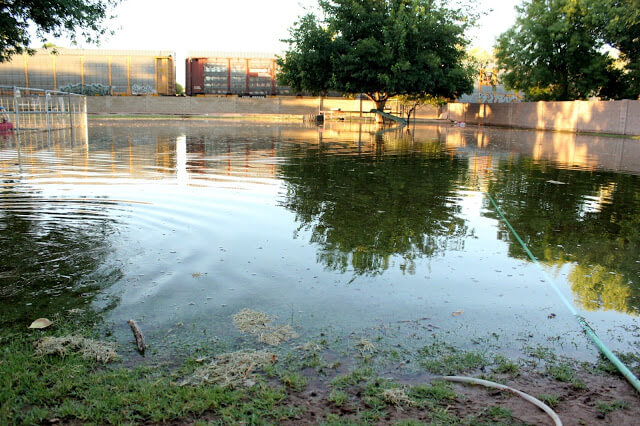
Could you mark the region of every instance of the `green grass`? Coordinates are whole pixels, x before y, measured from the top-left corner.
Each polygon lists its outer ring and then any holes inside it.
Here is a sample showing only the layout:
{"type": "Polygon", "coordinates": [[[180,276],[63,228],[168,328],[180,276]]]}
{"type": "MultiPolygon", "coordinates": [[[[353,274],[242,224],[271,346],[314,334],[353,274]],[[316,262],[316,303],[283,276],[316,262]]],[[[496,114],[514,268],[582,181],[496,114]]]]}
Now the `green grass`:
{"type": "MultiPolygon", "coordinates": [[[[63,357],[56,355],[37,356],[34,352],[34,343],[40,338],[47,335],[57,336],[85,330],[84,336],[96,338],[90,318],[56,318],[53,328],[41,331],[7,328],[0,331],[0,424],[37,424],[55,418],[65,422],[111,424],[179,421],[199,416],[206,412],[212,412],[224,423],[244,422],[248,423],[265,422],[292,418],[300,413],[300,409],[288,406],[286,400],[288,393],[285,388],[275,388],[261,382],[249,389],[237,390],[208,385],[195,385],[179,386],[179,382],[200,364],[188,361],[180,368],[173,371],[158,367],[125,368],[117,364],[107,366],[82,358],[80,354],[70,353],[63,357]]],[[[301,388],[304,379],[300,376],[289,375],[286,384],[293,388],[301,388]]]]}
{"type": "Polygon", "coordinates": [[[496,365],[493,370],[494,373],[501,374],[507,374],[513,376],[518,376],[520,369],[517,363],[515,363],[507,358],[502,356],[496,356],[494,361],[496,365]]]}
{"type": "Polygon", "coordinates": [[[470,351],[472,352],[455,352],[449,353],[433,358],[426,358],[421,361],[421,365],[429,371],[436,374],[448,375],[452,375],[464,372],[478,369],[487,365],[489,361],[485,354],[481,352],[470,351]]]}
{"type": "Polygon", "coordinates": [[[349,398],[347,393],[343,391],[334,389],[330,393],[328,397],[328,401],[333,403],[336,407],[340,407],[346,404],[347,403],[349,398]]]}
{"type": "Polygon", "coordinates": [[[549,406],[549,407],[554,408],[558,406],[560,402],[560,398],[558,395],[554,394],[542,394],[536,397],[538,398],[538,399],[549,406]]]}
{"type": "Polygon", "coordinates": [[[596,402],[596,409],[604,415],[617,410],[624,409],[628,408],[630,404],[628,401],[623,401],[615,400],[617,401],[607,402],[600,401],[596,402]]]}

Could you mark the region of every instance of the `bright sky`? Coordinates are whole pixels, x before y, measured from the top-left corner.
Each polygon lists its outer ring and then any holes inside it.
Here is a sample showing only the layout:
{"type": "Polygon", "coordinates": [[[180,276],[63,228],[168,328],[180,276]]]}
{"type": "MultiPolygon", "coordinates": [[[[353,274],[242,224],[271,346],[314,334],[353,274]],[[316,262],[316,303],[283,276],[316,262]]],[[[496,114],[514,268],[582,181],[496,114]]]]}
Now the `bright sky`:
{"type": "MultiPolygon", "coordinates": [[[[184,84],[184,60],[188,51],[197,50],[228,52],[258,52],[281,53],[287,45],[278,41],[287,37],[289,28],[306,9],[317,4],[317,0],[182,0],[124,0],[115,10],[117,18],[108,25],[116,32],[104,40],[98,48],[113,49],[167,50],[176,52],[177,81],[184,84]]],[[[479,27],[469,34],[473,42],[473,47],[481,47],[490,51],[496,37],[515,22],[515,6],[521,0],[483,0],[481,8],[489,13],[479,21],[479,27]]],[[[67,40],[52,40],[56,44],[63,47],[72,47],[67,40]]],[[[77,47],[92,48],[97,47],[80,43],[77,47]]],[[[34,39],[33,47],[39,47],[42,43],[34,39]]]]}

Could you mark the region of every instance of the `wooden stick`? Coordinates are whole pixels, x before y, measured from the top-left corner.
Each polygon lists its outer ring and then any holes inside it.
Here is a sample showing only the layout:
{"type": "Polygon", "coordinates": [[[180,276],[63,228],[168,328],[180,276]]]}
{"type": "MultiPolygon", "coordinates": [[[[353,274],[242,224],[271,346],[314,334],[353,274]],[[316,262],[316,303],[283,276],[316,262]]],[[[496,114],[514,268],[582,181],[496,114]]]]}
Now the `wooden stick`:
{"type": "Polygon", "coordinates": [[[144,352],[146,348],[144,337],[140,329],[133,319],[130,319],[128,322],[131,328],[137,343],[137,350],[138,350],[140,354],[144,355],[144,352]]]}

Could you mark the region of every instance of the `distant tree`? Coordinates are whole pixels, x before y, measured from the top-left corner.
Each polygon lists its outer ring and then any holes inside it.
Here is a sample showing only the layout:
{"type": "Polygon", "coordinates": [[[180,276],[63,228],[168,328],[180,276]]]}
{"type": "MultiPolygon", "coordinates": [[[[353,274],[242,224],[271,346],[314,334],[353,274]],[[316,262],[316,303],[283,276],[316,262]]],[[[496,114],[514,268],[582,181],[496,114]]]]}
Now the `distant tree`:
{"type": "Polygon", "coordinates": [[[500,36],[496,46],[496,55],[500,69],[503,71],[502,78],[507,88],[522,90],[529,100],[565,100],[586,99],[599,93],[601,88],[609,84],[615,77],[612,58],[602,50],[604,43],[595,29],[595,21],[585,0],[528,0],[517,8],[519,14],[514,26],[500,36]]]}
{"type": "Polygon", "coordinates": [[[421,105],[443,105],[446,103],[446,99],[425,94],[415,94],[411,95],[400,95],[395,98],[401,106],[403,106],[407,121],[410,121],[412,115],[416,116],[415,115],[416,109],[421,105]]]}
{"type": "Polygon", "coordinates": [[[30,51],[29,46],[31,39],[29,32],[30,27],[35,28],[37,37],[42,41],[46,41],[47,36],[59,37],[65,35],[73,41],[79,36],[90,42],[94,42],[108,30],[102,25],[108,17],[108,8],[121,2],[118,0],[12,0],[14,1],[0,1],[0,63],[9,60],[12,55],[30,51]]]}
{"type": "Polygon", "coordinates": [[[465,47],[468,43],[463,32],[471,24],[464,12],[447,8],[444,2],[433,0],[320,0],[319,4],[323,17],[307,14],[290,29],[289,49],[279,61],[279,81],[290,86],[295,90],[321,94],[331,90],[349,94],[363,93],[376,103],[376,108],[382,110],[387,100],[396,95],[429,95],[453,98],[472,90],[474,70],[465,62],[466,56],[465,47]]]}
{"type": "Polygon", "coordinates": [[[615,82],[616,86],[612,92],[610,87],[610,97],[629,98],[637,99],[640,95],[640,0],[590,0],[588,4],[593,23],[599,37],[606,43],[619,51],[620,55],[618,62],[620,71],[615,82]]]}
{"type": "Polygon", "coordinates": [[[175,94],[179,96],[181,96],[185,94],[185,90],[183,86],[181,84],[177,83],[175,85],[175,94]]]}

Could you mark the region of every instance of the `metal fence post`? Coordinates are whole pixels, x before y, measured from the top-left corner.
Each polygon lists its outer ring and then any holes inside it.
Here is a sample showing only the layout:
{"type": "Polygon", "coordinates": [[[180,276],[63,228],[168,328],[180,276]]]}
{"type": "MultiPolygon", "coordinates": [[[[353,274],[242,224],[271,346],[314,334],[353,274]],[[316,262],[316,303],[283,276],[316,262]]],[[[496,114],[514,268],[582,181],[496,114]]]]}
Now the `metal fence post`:
{"type": "Polygon", "coordinates": [[[20,92],[18,88],[14,86],[14,107],[16,126],[16,131],[19,131],[20,129],[19,107],[18,99],[20,96],[20,92]]]}

